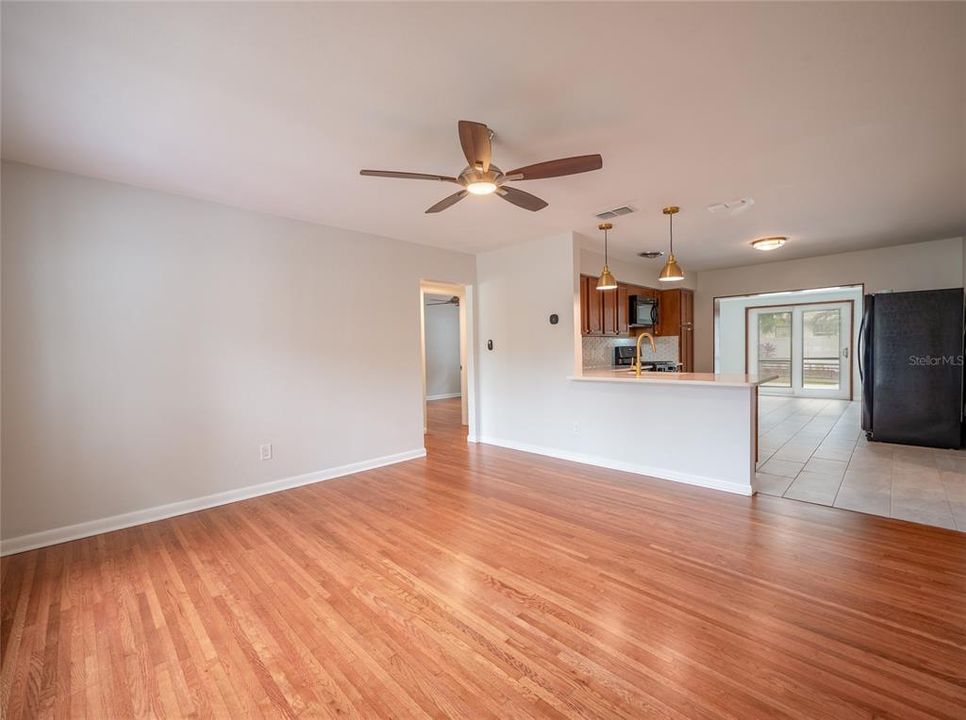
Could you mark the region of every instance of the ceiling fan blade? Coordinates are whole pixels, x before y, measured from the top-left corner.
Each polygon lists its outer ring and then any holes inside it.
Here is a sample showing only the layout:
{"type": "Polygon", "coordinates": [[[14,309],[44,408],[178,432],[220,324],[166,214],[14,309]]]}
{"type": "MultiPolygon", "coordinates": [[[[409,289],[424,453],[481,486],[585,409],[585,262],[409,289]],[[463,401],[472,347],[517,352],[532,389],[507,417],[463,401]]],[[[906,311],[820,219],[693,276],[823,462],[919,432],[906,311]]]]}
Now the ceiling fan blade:
{"type": "Polygon", "coordinates": [[[431,174],[374,170],[364,170],[360,170],[360,175],[366,176],[409,179],[437,181],[459,183],[455,177],[445,176],[431,174]]]}
{"type": "Polygon", "coordinates": [[[503,186],[497,192],[502,198],[513,204],[525,209],[532,211],[538,211],[548,206],[547,202],[527,192],[515,188],[503,186]]]}
{"type": "Polygon", "coordinates": [[[491,148],[490,131],[485,124],[470,121],[460,120],[458,124],[459,138],[463,151],[468,163],[472,167],[480,167],[484,173],[489,170],[491,159],[491,148]]]}
{"type": "Polygon", "coordinates": [[[437,213],[448,208],[461,200],[468,195],[468,191],[463,190],[449,196],[427,209],[424,213],[437,213]]]}
{"type": "Polygon", "coordinates": [[[506,173],[507,179],[514,180],[527,180],[548,178],[575,174],[602,169],[602,157],[598,154],[593,155],[577,156],[538,163],[516,169],[506,173]]]}

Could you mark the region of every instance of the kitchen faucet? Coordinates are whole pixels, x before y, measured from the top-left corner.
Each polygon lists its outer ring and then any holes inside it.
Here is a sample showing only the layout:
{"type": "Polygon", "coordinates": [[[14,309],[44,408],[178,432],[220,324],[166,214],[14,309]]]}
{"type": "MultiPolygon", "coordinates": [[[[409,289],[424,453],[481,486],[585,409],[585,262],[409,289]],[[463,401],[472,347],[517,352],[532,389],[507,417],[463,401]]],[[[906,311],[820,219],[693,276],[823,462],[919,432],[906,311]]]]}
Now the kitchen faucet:
{"type": "Polygon", "coordinates": [[[653,336],[649,333],[643,332],[637,337],[636,350],[636,359],[635,374],[639,377],[641,373],[641,345],[642,341],[645,337],[649,340],[652,350],[652,352],[656,354],[656,345],[653,336]]]}

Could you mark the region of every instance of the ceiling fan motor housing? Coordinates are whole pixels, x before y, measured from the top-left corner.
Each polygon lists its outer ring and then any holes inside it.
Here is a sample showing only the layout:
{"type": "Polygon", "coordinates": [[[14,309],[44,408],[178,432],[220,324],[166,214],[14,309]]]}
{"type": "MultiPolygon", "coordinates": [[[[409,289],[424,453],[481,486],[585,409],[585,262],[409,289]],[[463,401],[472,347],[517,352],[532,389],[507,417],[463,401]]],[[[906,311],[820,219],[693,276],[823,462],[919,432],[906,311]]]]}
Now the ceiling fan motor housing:
{"type": "Polygon", "coordinates": [[[491,164],[488,170],[484,172],[479,167],[467,166],[460,174],[458,178],[459,183],[465,187],[472,183],[489,182],[498,186],[502,185],[505,179],[504,173],[496,166],[491,164]]]}

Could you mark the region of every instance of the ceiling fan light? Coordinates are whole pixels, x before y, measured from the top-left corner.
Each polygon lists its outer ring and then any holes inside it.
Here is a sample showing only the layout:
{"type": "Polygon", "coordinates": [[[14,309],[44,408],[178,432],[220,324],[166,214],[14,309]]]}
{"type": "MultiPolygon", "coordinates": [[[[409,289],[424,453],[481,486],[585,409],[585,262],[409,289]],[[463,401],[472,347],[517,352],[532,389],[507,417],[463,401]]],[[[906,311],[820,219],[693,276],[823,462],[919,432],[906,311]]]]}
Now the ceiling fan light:
{"type": "Polygon", "coordinates": [[[781,236],[772,236],[759,239],[752,242],[751,244],[754,249],[761,251],[769,251],[778,249],[784,246],[787,241],[787,237],[781,236]]]}
{"type": "Polygon", "coordinates": [[[596,288],[599,291],[612,290],[617,288],[617,281],[607,266],[605,265],[598,280],[596,288]]]}
{"type": "Polygon", "coordinates": [[[680,281],[684,279],[684,275],[683,271],[676,261],[673,254],[671,254],[661,271],[658,280],[664,282],[680,281]]]}
{"type": "Polygon", "coordinates": [[[487,181],[480,181],[476,182],[472,182],[465,187],[471,193],[477,195],[482,195],[491,194],[497,190],[497,186],[495,183],[487,181]]]}

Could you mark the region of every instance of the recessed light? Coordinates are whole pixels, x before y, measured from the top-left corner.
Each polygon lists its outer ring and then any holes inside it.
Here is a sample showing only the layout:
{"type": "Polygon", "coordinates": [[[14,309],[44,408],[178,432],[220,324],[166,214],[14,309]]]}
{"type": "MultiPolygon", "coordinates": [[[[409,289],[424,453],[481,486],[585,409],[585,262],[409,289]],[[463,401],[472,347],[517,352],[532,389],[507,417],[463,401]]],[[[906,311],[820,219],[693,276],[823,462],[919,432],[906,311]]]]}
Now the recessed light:
{"type": "Polygon", "coordinates": [[[637,254],[641,257],[648,259],[654,259],[660,257],[664,254],[663,251],[656,250],[654,251],[644,251],[637,254]]]}
{"type": "Polygon", "coordinates": [[[761,251],[770,251],[778,249],[784,246],[787,241],[787,237],[783,236],[771,236],[769,237],[761,238],[754,241],[751,244],[754,249],[761,251]]]}

